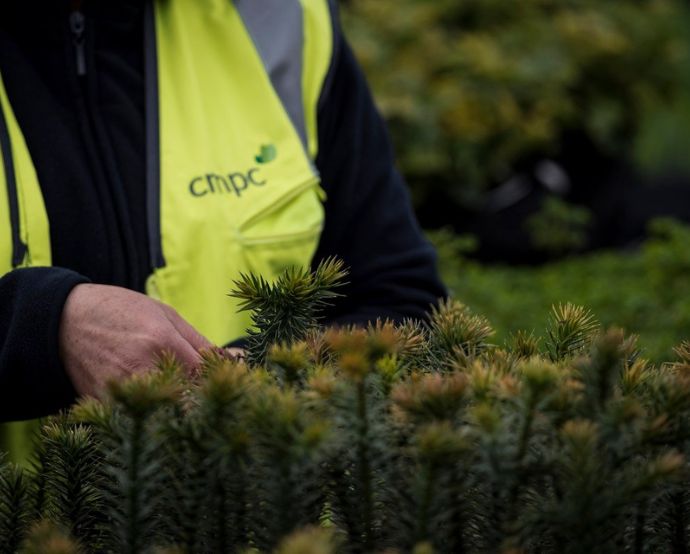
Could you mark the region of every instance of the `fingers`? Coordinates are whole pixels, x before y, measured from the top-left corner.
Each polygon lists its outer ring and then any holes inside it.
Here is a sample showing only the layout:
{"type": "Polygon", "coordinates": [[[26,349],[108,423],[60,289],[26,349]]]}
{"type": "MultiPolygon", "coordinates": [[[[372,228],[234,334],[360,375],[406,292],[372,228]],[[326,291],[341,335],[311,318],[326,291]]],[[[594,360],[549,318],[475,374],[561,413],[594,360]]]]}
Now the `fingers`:
{"type": "Polygon", "coordinates": [[[173,337],[171,337],[170,342],[166,349],[170,351],[184,367],[188,375],[193,376],[198,372],[201,361],[201,357],[199,353],[181,334],[178,334],[173,337]]]}
{"type": "Polygon", "coordinates": [[[164,312],[167,318],[177,331],[197,352],[206,349],[212,348],[213,344],[201,334],[185,320],[173,309],[167,306],[164,312]]]}

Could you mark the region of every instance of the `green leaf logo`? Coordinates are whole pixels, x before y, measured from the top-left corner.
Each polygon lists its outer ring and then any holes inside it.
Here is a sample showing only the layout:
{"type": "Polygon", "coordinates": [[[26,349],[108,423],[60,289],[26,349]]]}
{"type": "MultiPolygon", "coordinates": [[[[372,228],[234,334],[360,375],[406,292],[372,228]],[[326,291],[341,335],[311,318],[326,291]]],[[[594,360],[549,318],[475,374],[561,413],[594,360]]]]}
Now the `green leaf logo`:
{"type": "Polygon", "coordinates": [[[255,157],[256,162],[260,164],[266,164],[274,160],[277,156],[277,150],[274,144],[267,145],[262,145],[260,149],[260,153],[255,157]]]}

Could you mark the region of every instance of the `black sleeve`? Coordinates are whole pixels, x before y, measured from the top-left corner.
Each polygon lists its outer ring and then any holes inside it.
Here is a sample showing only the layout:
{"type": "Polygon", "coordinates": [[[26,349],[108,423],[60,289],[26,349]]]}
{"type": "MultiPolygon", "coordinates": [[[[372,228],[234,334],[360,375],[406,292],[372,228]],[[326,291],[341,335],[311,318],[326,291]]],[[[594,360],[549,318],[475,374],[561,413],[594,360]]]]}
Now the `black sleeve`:
{"type": "Polygon", "coordinates": [[[333,255],[341,257],[350,269],[349,285],[341,290],[345,295],[326,316],[326,323],[365,323],[382,317],[399,321],[406,317],[423,318],[429,307],[446,294],[437,272],[435,251],[423,236],[414,215],[404,181],[395,168],[391,144],[383,121],[374,104],[365,79],[341,33],[336,28],[336,45],[333,62],[319,109],[318,118],[319,151],[316,161],[327,196],[325,226],[314,261],[333,255]]]}
{"type": "Polygon", "coordinates": [[[75,392],[59,358],[58,336],[60,319],[65,300],[74,286],[88,280],[74,272],[60,268],[28,268],[15,270],[0,278],[0,421],[27,419],[44,416],[69,406],[75,400],[75,392]]]}

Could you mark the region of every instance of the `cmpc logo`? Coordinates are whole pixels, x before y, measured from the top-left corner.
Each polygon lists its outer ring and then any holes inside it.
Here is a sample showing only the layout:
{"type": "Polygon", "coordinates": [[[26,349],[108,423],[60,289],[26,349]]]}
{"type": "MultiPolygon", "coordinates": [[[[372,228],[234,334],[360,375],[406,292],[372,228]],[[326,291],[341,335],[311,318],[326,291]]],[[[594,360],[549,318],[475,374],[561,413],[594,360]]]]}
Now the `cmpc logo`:
{"type": "Polygon", "coordinates": [[[259,154],[255,158],[256,162],[260,164],[266,164],[276,159],[277,155],[277,148],[272,144],[267,145],[262,145],[259,154]]]}
{"type": "MultiPolygon", "coordinates": [[[[194,177],[189,184],[189,193],[193,196],[198,198],[206,196],[210,194],[214,195],[233,194],[238,198],[251,187],[262,187],[268,182],[260,177],[260,168],[254,167],[245,172],[235,172],[224,174],[208,173],[204,175],[194,177]]],[[[261,146],[259,154],[255,156],[255,161],[259,164],[264,165],[269,163],[276,159],[277,155],[277,149],[275,145],[270,144],[261,146]]]]}

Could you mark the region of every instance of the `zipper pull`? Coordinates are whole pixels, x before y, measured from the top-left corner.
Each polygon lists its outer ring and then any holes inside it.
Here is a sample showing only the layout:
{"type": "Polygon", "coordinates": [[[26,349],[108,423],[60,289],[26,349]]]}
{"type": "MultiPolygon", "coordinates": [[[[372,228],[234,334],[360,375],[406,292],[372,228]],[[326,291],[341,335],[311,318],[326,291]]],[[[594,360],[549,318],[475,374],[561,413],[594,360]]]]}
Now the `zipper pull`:
{"type": "Polygon", "coordinates": [[[77,75],[82,76],[86,75],[85,39],[84,35],[85,29],[86,19],[83,13],[79,10],[74,10],[69,17],[69,24],[72,37],[72,41],[75,48],[77,75]]]}

